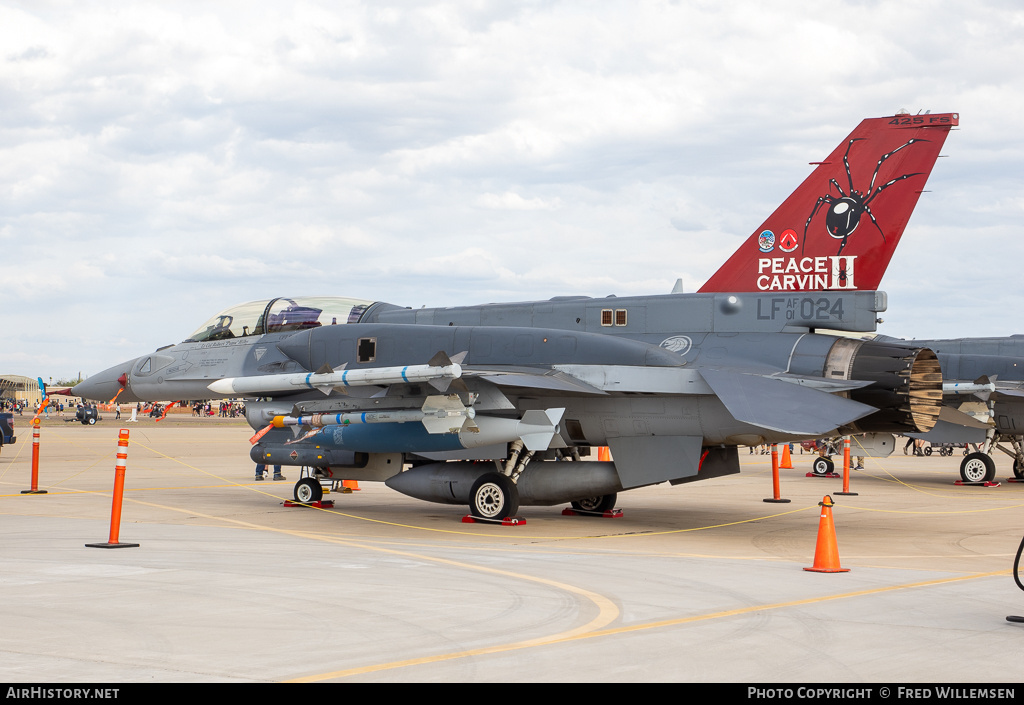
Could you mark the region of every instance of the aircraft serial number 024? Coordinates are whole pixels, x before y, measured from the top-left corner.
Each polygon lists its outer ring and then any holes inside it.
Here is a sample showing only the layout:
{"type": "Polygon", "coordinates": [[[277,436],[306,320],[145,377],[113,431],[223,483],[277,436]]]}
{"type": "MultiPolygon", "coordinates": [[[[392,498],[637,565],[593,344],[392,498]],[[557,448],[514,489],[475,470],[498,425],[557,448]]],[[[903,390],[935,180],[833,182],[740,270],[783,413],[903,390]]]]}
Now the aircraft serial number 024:
{"type": "Polygon", "coordinates": [[[806,297],[778,297],[767,300],[758,298],[757,307],[757,320],[778,320],[783,314],[786,320],[803,320],[828,321],[834,319],[843,320],[844,312],[844,300],[842,296],[833,300],[825,297],[818,298],[806,297]]]}

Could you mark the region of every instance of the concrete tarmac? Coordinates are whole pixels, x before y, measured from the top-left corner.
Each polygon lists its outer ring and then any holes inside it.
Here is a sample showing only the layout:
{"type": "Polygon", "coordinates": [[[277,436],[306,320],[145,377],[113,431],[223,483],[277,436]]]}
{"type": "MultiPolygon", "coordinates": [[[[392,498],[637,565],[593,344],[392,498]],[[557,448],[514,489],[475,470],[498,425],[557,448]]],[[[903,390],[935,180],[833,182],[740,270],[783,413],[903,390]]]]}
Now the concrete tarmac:
{"type": "Polygon", "coordinates": [[[794,469],[782,471],[782,494],[790,504],[771,504],[770,456],[741,454],[743,474],[675,487],[664,485],[619,494],[620,519],[562,517],[562,507],[523,507],[524,526],[506,527],[460,523],[466,508],[417,502],[371,482],[351,494],[330,494],[335,509],[285,508],[299,469],[286,467],[287,482],[254,482],[247,425],[219,420],[105,421],[91,428],[50,419],[42,429],[40,483],[47,495],[21,495],[30,483],[32,434],[26,417],[16,419],[18,443],[0,452],[0,681],[11,683],[72,683],[323,681],[354,682],[528,682],[937,683],[1017,683],[1024,646],[1024,625],[1006,623],[1005,615],[1024,614],[1024,597],[1010,573],[1024,529],[1024,484],[1007,483],[1009,458],[997,458],[1001,487],[954,487],[961,456],[873,459],[850,480],[855,496],[838,496],[841,480],[804,477],[813,456],[795,454],[794,469]],[[117,436],[119,427],[130,428],[126,487],[119,540],[141,546],[109,550],[84,547],[108,539],[117,436]],[[831,494],[842,573],[812,573],[822,497],[831,494]]]}

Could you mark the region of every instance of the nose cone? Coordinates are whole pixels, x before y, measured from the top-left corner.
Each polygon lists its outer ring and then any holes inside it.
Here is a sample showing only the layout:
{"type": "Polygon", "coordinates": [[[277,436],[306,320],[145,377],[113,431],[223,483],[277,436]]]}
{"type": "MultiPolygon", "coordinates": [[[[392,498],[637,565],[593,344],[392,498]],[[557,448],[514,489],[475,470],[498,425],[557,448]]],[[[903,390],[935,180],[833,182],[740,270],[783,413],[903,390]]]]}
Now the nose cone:
{"type": "Polygon", "coordinates": [[[130,371],[138,358],[136,358],[119,364],[91,376],[77,385],[72,390],[73,394],[88,400],[110,402],[117,394],[117,402],[137,402],[141,400],[133,395],[127,383],[130,371]]]}

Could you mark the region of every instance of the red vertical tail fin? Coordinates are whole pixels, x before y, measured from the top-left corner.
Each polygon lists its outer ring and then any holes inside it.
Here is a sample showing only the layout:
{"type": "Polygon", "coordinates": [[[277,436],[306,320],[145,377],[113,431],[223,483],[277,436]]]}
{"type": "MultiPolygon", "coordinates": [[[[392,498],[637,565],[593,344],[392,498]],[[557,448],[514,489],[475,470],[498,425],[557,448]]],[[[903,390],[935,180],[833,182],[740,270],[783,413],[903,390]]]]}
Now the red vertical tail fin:
{"type": "Polygon", "coordinates": [[[827,157],[702,287],[700,292],[737,292],[877,289],[951,127],[958,126],[958,113],[900,116],[866,119],[827,157]]]}

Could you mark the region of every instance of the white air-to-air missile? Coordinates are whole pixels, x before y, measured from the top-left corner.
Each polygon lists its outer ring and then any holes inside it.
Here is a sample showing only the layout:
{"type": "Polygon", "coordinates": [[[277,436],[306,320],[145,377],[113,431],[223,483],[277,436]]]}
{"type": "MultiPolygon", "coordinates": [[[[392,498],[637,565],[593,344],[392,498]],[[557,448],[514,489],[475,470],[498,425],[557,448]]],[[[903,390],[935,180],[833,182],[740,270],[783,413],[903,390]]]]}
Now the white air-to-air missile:
{"type": "Polygon", "coordinates": [[[332,426],[343,426],[363,424],[408,423],[421,422],[429,434],[456,433],[469,424],[471,428],[476,428],[472,421],[476,414],[475,409],[467,408],[456,395],[435,395],[426,398],[421,409],[400,409],[329,414],[319,413],[290,416],[278,415],[273,418],[271,426],[275,428],[291,427],[296,435],[305,427],[317,429],[332,426]]]}
{"type": "MultiPolygon", "coordinates": [[[[345,369],[333,370],[326,366],[314,373],[277,374],[261,376],[224,378],[209,384],[209,389],[217,394],[232,395],[260,394],[317,389],[327,395],[333,390],[359,386],[375,386],[395,384],[425,382],[444,392],[452,381],[462,376],[462,367],[442,352],[426,364],[351,370],[345,369]]],[[[463,353],[454,357],[459,360],[464,357],[463,353]]]]}

